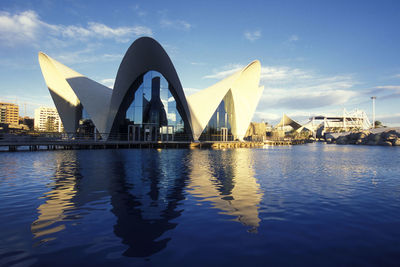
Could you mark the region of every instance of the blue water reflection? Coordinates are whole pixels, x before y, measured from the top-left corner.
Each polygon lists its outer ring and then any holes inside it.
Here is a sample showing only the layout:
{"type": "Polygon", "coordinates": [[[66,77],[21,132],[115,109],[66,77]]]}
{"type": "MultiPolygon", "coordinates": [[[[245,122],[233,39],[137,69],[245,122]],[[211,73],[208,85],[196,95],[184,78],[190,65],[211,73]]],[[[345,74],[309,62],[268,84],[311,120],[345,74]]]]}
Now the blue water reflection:
{"type": "Polygon", "coordinates": [[[302,146],[257,149],[205,150],[170,149],[166,150],[90,150],[0,154],[0,265],[71,265],[75,264],[98,265],[120,264],[125,265],[246,265],[396,265],[400,259],[400,149],[394,148],[345,146],[311,144],[302,146]]]}

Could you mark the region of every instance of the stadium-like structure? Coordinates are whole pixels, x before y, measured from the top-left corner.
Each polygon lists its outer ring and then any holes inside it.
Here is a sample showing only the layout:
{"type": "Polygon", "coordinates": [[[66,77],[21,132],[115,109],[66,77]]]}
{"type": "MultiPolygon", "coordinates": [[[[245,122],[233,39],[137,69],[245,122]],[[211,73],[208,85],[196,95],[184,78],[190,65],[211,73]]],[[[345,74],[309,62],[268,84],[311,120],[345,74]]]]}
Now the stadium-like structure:
{"type": "Polygon", "coordinates": [[[219,82],[190,96],[186,97],[176,71],[168,55],[158,42],[148,37],[143,37],[136,40],[128,49],[119,67],[113,89],[96,82],[69,68],[43,53],[39,52],[39,62],[46,83],[59,114],[66,132],[75,134],[84,120],[90,120],[94,128],[94,132],[104,140],[116,138],[140,141],[175,140],[216,140],[242,140],[264,89],[259,85],[261,66],[258,60],[252,62],[244,68],[219,82]]]}

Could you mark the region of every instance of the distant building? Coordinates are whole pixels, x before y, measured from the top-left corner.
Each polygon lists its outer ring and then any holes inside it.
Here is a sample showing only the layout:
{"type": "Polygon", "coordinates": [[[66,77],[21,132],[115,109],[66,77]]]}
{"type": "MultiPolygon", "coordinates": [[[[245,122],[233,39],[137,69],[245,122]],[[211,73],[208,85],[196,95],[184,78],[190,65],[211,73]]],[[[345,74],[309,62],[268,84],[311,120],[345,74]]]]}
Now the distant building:
{"type": "Polygon", "coordinates": [[[29,130],[33,130],[34,128],[34,118],[31,118],[27,116],[23,117],[20,117],[19,120],[19,124],[21,125],[25,125],[29,130]]]}
{"type": "Polygon", "coordinates": [[[0,103],[0,123],[12,124],[17,125],[19,124],[19,106],[15,104],[9,103],[0,103]]]}
{"type": "Polygon", "coordinates": [[[61,132],[64,130],[58,113],[56,108],[43,107],[39,107],[41,108],[35,109],[34,126],[35,130],[39,131],[52,132],[61,132]]]}
{"type": "Polygon", "coordinates": [[[251,122],[246,132],[244,140],[257,141],[263,141],[266,139],[267,125],[267,124],[263,122],[259,123],[255,122],[251,122]]]}
{"type": "Polygon", "coordinates": [[[322,136],[326,133],[331,133],[344,132],[358,130],[367,130],[371,128],[371,124],[365,112],[361,110],[355,110],[348,113],[344,108],[343,113],[339,115],[333,116],[328,116],[324,115],[316,116],[311,117],[309,122],[305,124],[300,128],[296,131],[300,131],[304,128],[308,129],[318,136],[322,136]]]}

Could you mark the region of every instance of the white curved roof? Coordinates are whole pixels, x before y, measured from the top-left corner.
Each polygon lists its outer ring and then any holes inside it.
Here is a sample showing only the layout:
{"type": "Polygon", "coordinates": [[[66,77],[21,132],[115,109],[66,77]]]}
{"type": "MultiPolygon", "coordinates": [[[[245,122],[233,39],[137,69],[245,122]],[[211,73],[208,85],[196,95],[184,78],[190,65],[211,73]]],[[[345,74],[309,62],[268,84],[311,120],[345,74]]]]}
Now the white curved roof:
{"type": "Polygon", "coordinates": [[[89,79],[81,74],[64,65],[45,54],[41,52],[39,54],[39,61],[42,71],[44,77],[49,90],[59,98],[53,99],[57,108],[65,129],[69,132],[74,132],[76,128],[71,128],[72,122],[73,120],[75,123],[76,118],[70,115],[74,112],[79,112],[79,105],[82,104],[100,133],[106,133],[105,129],[108,112],[108,108],[112,93],[111,89],[101,84],[89,79]],[[70,109],[65,111],[59,108],[60,104],[65,101],[70,105],[70,109]]]}
{"type": "Polygon", "coordinates": [[[226,95],[231,100],[233,105],[233,110],[231,110],[233,117],[233,122],[231,123],[232,133],[235,137],[241,140],[244,138],[247,129],[263,91],[264,87],[259,87],[260,74],[261,70],[261,63],[256,59],[244,68],[221,81],[188,97],[188,102],[191,113],[191,120],[197,122],[193,128],[193,135],[195,140],[198,139],[210,120],[219,105],[226,95]]]}

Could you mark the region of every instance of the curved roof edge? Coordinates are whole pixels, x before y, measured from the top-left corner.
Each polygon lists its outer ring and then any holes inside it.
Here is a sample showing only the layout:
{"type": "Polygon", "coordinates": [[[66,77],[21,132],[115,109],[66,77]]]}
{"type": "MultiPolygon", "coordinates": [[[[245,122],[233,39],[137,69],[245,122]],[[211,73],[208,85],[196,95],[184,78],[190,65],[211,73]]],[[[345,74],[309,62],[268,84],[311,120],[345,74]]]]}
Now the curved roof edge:
{"type": "MultiPolygon", "coordinates": [[[[52,91],[76,108],[81,104],[86,111],[88,113],[94,124],[100,133],[105,133],[105,127],[109,103],[111,98],[112,90],[105,86],[90,79],[70,68],[57,61],[44,53],[40,51],[39,56],[39,60],[43,74],[50,91],[52,91]]],[[[71,118],[70,114],[65,114],[65,112],[61,112],[60,117],[64,117],[63,124],[65,120],[67,125],[74,124],[75,128],[67,126],[66,130],[69,132],[74,132],[76,127],[76,122],[70,122],[71,118]]],[[[64,110],[59,108],[60,104],[60,100],[55,101],[53,96],[53,98],[58,110],[64,110]]]]}
{"type": "Polygon", "coordinates": [[[242,140],[256,108],[263,91],[263,87],[259,87],[259,83],[261,70],[261,65],[259,60],[254,60],[242,69],[227,77],[213,85],[188,97],[188,101],[191,111],[191,118],[198,122],[197,127],[194,127],[193,135],[195,140],[198,140],[218,106],[230,90],[233,101],[234,111],[234,125],[232,125],[232,132],[235,138],[242,140]]]}
{"type": "Polygon", "coordinates": [[[38,58],[39,62],[44,79],[57,110],[63,124],[64,129],[68,132],[75,132],[77,128],[81,111],[79,107],[80,103],[78,98],[68,83],[64,78],[53,62],[50,57],[43,53],[39,51],[38,58]]]}
{"type": "Polygon", "coordinates": [[[190,119],[190,112],[182,86],[177,73],[168,55],[159,43],[151,37],[142,37],[133,42],[133,43],[128,49],[119,67],[110,104],[109,114],[106,128],[107,132],[111,132],[113,128],[121,108],[121,105],[126,95],[135,81],[147,72],[152,70],[161,73],[168,82],[169,84],[170,90],[177,104],[177,108],[190,134],[192,133],[192,122],[190,119]]]}

